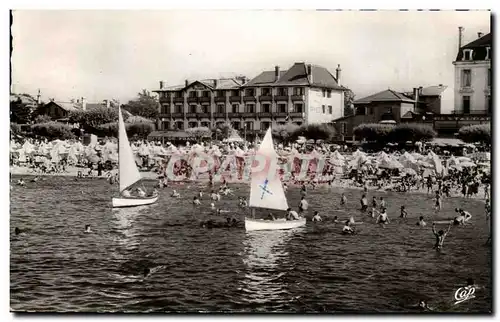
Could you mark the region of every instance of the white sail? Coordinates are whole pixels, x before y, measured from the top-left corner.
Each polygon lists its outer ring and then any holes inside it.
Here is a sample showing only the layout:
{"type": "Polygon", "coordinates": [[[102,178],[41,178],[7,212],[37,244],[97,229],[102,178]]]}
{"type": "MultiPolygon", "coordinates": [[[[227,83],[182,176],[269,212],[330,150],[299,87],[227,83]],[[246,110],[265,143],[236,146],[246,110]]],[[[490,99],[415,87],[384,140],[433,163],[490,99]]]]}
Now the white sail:
{"type": "Polygon", "coordinates": [[[140,174],[136,165],[134,156],[127,136],[125,126],[121,112],[121,108],[119,106],[119,174],[119,181],[120,193],[124,190],[141,179],[140,174]]]}
{"type": "Polygon", "coordinates": [[[271,128],[269,128],[256,153],[256,159],[260,162],[266,162],[265,168],[258,164],[256,168],[252,168],[251,180],[251,184],[249,204],[250,207],[283,210],[288,210],[288,205],[281,181],[276,172],[278,159],[278,156],[274,148],[272,139],[271,128]]]}

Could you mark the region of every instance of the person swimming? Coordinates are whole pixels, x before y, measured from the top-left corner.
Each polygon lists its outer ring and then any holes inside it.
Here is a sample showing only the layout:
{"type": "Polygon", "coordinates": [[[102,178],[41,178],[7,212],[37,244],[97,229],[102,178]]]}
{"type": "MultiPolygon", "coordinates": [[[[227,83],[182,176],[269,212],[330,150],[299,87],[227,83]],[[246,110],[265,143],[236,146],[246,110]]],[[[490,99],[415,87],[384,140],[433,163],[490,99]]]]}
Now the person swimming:
{"type": "Polygon", "coordinates": [[[338,216],[334,216],[333,220],[331,220],[335,223],[338,223],[338,216]]]}
{"type": "Polygon", "coordinates": [[[471,214],[468,212],[467,212],[460,208],[456,208],[454,211],[459,213],[459,216],[455,217],[453,221],[453,224],[456,225],[463,225],[472,218],[471,214]]]}
{"type": "Polygon", "coordinates": [[[203,192],[201,191],[199,191],[198,196],[200,198],[204,197],[203,196],[203,192]]]}
{"type": "Polygon", "coordinates": [[[91,233],[90,225],[88,224],[86,225],[85,226],[85,231],[83,232],[87,233],[91,233]]]}
{"type": "Polygon", "coordinates": [[[377,218],[377,224],[386,224],[390,223],[390,221],[386,211],[386,208],[382,208],[377,218]]]}
{"type": "Polygon", "coordinates": [[[172,192],[171,197],[175,198],[179,198],[180,196],[180,194],[174,189],[172,192]]]}
{"type": "Polygon", "coordinates": [[[426,226],[426,221],[425,223],[424,218],[425,217],[421,216],[420,215],[419,220],[416,224],[417,226],[421,226],[422,227],[426,226]]]}
{"type": "Polygon", "coordinates": [[[319,214],[317,210],[316,212],[315,210],[314,215],[312,218],[313,223],[314,222],[318,222],[322,221],[322,219],[319,214]]]}
{"type": "Polygon", "coordinates": [[[407,212],[404,205],[402,205],[401,208],[400,213],[400,217],[403,218],[407,218],[407,212]]]}
{"type": "Polygon", "coordinates": [[[342,233],[345,234],[354,234],[355,232],[353,228],[353,227],[350,226],[351,223],[350,220],[346,220],[345,224],[342,230],[342,233]]]}
{"type": "Polygon", "coordinates": [[[197,196],[196,195],[193,199],[193,204],[194,206],[201,205],[201,203],[197,196]]]}
{"type": "Polygon", "coordinates": [[[432,231],[436,239],[436,240],[435,244],[433,248],[439,251],[442,249],[444,242],[445,238],[451,229],[453,222],[450,222],[450,223],[446,232],[442,230],[441,230],[438,232],[436,232],[435,227],[435,223],[433,223],[432,227],[432,231]]]}
{"type": "Polygon", "coordinates": [[[18,185],[23,186],[25,185],[25,183],[23,179],[22,178],[18,180],[17,183],[18,185]]]}

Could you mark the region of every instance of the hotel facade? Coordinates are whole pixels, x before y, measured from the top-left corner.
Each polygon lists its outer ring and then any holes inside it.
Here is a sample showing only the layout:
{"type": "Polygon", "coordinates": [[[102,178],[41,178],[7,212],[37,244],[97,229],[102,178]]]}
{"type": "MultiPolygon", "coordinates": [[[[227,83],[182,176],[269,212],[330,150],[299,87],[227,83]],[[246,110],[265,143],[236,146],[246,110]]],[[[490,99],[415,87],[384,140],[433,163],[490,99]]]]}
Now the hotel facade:
{"type": "Polygon", "coordinates": [[[154,90],[159,96],[159,110],[158,129],[163,131],[178,130],[201,126],[213,128],[220,123],[230,122],[235,129],[258,132],[265,131],[270,127],[280,124],[293,123],[299,125],[321,123],[326,123],[343,116],[344,106],[343,88],[339,83],[342,71],[338,65],[335,77],[324,67],[302,63],[296,63],[284,72],[277,65],[273,71],[264,71],[254,78],[248,81],[243,77],[228,79],[208,79],[189,82],[187,79],[183,85],[167,87],[161,80],[159,89],[154,90]]]}

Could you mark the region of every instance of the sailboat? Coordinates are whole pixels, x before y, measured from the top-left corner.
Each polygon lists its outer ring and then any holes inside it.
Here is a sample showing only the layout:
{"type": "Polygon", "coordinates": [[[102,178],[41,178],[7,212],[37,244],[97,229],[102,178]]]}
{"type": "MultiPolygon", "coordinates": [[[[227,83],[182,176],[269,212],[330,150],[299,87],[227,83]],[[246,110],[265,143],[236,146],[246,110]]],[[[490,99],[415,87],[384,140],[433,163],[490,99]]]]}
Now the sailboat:
{"type": "Polygon", "coordinates": [[[142,179],[137,167],[133,153],[127,136],[125,126],[121,112],[120,106],[118,111],[119,117],[119,149],[118,153],[119,163],[119,184],[120,198],[112,198],[112,205],[114,208],[123,207],[129,207],[153,204],[159,199],[157,194],[148,197],[128,196],[124,196],[123,192],[142,179]]]}
{"type": "MultiPolygon", "coordinates": [[[[263,170],[255,171],[252,168],[249,205],[254,216],[255,214],[255,209],[264,209],[285,211],[288,209],[288,205],[281,181],[276,172],[277,166],[278,156],[274,148],[272,139],[271,128],[269,128],[266,133],[256,153],[256,159],[262,162],[265,160],[266,164],[263,170]]],[[[245,218],[245,228],[247,231],[264,230],[275,230],[290,229],[306,225],[306,218],[301,218],[298,220],[286,220],[285,218],[272,220],[249,218],[245,218]]]]}

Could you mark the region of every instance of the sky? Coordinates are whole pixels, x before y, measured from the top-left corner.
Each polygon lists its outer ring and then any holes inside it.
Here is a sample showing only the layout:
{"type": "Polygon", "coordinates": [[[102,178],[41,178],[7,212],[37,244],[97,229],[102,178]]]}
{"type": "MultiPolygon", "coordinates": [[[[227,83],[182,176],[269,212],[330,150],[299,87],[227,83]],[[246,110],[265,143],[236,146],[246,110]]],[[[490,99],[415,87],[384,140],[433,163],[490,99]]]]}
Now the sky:
{"type": "Polygon", "coordinates": [[[477,32],[490,33],[490,11],[399,12],[395,11],[296,11],[274,10],[202,11],[157,10],[153,11],[47,11],[25,10],[13,12],[12,35],[13,50],[11,59],[12,87],[14,92],[36,94],[39,88],[44,101],[52,98],[61,101],[85,97],[88,102],[97,102],[106,99],[118,99],[123,103],[133,98],[143,89],[154,90],[159,88],[159,81],[163,80],[167,86],[182,84],[187,80],[245,75],[251,79],[264,70],[273,70],[277,64],[284,71],[296,62],[304,62],[324,66],[334,75],[339,63],[342,70],[340,83],[349,88],[360,98],[390,88],[396,90],[410,90],[414,87],[445,84],[453,91],[454,68],[452,64],[458,50],[458,26],[465,27],[463,45],[477,38],[477,32]]]}

